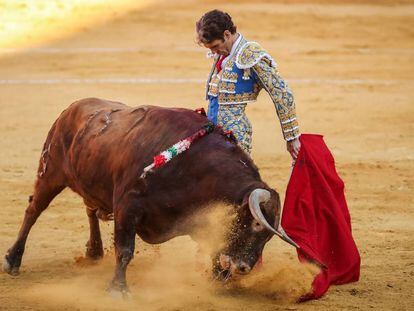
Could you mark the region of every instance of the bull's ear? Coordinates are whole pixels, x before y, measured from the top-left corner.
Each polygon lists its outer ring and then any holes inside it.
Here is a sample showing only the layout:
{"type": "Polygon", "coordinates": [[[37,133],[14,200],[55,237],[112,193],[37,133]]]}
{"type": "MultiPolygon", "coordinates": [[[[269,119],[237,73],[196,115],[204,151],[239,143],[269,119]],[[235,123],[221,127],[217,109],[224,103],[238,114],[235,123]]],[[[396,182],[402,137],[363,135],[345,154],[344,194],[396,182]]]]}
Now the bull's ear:
{"type": "Polygon", "coordinates": [[[240,215],[244,215],[248,217],[250,217],[247,215],[251,215],[250,209],[249,206],[249,197],[251,192],[248,192],[248,193],[244,195],[242,202],[241,201],[239,212],[243,213],[240,215]]]}
{"type": "Polygon", "coordinates": [[[274,190],[270,190],[272,194],[271,199],[267,202],[264,205],[264,211],[266,215],[268,220],[270,220],[268,217],[274,218],[274,228],[277,229],[279,225],[281,212],[281,204],[279,194],[274,190]]]}
{"type": "Polygon", "coordinates": [[[251,192],[247,193],[244,197],[242,201],[241,206],[248,206],[249,202],[249,199],[250,193],[251,192]]]}

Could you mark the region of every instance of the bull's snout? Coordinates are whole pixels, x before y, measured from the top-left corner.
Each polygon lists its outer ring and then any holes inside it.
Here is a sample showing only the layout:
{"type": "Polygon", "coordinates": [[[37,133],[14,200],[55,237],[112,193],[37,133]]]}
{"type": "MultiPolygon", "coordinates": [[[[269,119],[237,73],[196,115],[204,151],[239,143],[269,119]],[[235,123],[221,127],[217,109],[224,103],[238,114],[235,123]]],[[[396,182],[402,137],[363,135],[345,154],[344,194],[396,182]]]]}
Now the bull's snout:
{"type": "Polygon", "coordinates": [[[221,254],[219,259],[220,265],[223,270],[229,270],[233,275],[236,274],[243,275],[247,274],[251,271],[251,267],[246,263],[242,261],[233,261],[231,257],[230,256],[221,254]]]}
{"type": "Polygon", "coordinates": [[[235,264],[234,271],[235,273],[243,275],[249,273],[251,269],[249,265],[243,262],[238,262],[240,263],[235,264]]]}

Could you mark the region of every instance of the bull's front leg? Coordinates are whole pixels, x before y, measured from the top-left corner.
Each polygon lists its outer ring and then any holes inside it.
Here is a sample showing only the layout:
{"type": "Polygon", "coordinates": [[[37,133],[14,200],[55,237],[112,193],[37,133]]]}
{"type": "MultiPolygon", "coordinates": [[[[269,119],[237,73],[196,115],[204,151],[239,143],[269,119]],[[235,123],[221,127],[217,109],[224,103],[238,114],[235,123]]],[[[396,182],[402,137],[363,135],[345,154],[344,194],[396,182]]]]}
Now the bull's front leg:
{"type": "Polygon", "coordinates": [[[114,209],[114,222],[115,230],[114,234],[116,262],[115,274],[108,290],[112,296],[121,296],[125,298],[129,295],[126,279],[126,270],[129,263],[133,257],[135,248],[135,237],[138,223],[143,211],[139,209],[138,201],[133,199],[131,200],[123,200],[122,204],[116,205],[114,209]]]}
{"type": "Polygon", "coordinates": [[[90,228],[90,237],[86,245],[86,258],[91,258],[89,259],[96,260],[101,259],[104,255],[103,247],[100,230],[99,225],[99,221],[97,215],[97,211],[87,207],[86,212],[88,216],[90,228]]]}

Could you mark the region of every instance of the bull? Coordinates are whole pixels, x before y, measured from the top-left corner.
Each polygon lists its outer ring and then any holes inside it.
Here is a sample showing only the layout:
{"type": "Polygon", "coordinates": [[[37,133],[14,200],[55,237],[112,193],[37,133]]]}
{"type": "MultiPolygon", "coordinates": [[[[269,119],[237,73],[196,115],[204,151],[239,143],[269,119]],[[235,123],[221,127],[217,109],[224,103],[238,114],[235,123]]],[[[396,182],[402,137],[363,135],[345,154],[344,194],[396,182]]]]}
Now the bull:
{"type": "Polygon", "coordinates": [[[234,206],[237,217],[228,228],[229,236],[224,247],[213,256],[213,275],[220,279],[226,279],[233,274],[248,274],[261,255],[264,246],[275,233],[292,244],[279,225],[280,201],[278,193],[262,181],[257,168],[250,157],[237,144],[235,140],[223,135],[223,131],[217,127],[208,135],[198,141],[188,150],[175,158],[161,168],[142,178],[140,174],[156,154],[198,130],[208,121],[205,116],[187,109],[149,106],[129,107],[121,103],[92,98],[77,101],[64,110],[52,126],[45,141],[40,160],[33,194],[30,198],[17,239],[4,257],[3,270],[10,274],[18,274],[29,232],[39,216],[62,190],[68,187],[83,198],[90,227],[90,235],[86,247],[86,258],[99,259],[104,255],[98,220],[114,219],[114,239],[116,262],[115,273],[108,289],[117,293],[127,294],[126,269],[134,254],[135,234],[147,243],[158,244],[180,235],[191,235],[193,231],[185,220],[196,211],[212,202],[223,201],[234,206]]]}

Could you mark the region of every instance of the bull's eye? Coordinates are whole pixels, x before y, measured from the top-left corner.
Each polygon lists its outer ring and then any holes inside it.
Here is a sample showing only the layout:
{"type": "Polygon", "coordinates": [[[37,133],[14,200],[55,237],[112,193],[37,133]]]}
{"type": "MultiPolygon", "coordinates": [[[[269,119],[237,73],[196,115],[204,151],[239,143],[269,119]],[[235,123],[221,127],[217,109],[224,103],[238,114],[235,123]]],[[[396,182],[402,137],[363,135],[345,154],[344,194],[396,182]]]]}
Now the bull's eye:
{"type": "Polygon", "coordinates": [[[252,223],[252,227],[253,231],[258,232],[263,230],[264,228],[264,226],[256,220],[253,220],[252,223]]]}

